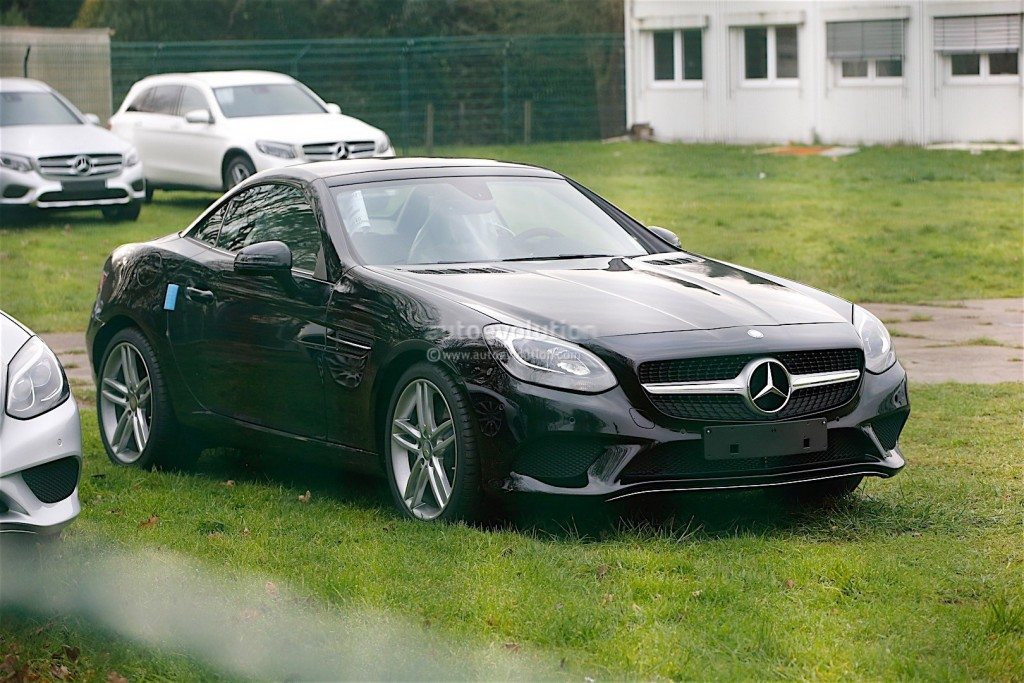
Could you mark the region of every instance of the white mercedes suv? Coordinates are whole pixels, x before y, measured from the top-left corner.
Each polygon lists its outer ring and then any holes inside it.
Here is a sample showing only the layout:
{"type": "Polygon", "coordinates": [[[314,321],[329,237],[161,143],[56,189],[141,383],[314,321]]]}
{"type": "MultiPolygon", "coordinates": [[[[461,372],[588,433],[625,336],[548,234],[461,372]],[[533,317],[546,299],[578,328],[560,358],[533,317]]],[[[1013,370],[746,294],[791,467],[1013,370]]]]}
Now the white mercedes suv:
{"type": "Polygon", "coordinates": [[[1,78],[0,83],[0,202],[5,214],[28,207],[51,208],[100,207],[106,218],[113,220],[135,220],[138,216],[142,199],[145,195],[144,177],[137,152],[132,146],[102,128],[94,115],[84,115],[59,93],[40,81],[21,78],[1,78]]]}
{"type": "Polygon", "coordinates": [[[226,190],[258,171],[312,161],[395,156],[389,138],[384,132],[352,117],[341,115],[339,105],[326,103],[306,86],[284,74],[260,71],[229,71],[154,75],[133,84],[118,111],[110,119],[111,130],[140,149],[149,188],[226,190]]]}

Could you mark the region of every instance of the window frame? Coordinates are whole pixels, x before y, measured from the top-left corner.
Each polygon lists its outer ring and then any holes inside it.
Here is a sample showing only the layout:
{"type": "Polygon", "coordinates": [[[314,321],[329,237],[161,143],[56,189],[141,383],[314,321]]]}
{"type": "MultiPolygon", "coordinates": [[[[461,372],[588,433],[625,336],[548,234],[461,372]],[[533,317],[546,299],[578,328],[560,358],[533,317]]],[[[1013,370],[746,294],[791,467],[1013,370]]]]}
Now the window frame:
{"type": "Polygon", "coordinates": [[[705,52],[704,47],[705,41],[704,28],[695,26],[686,28],[663,29],[647,31],[647,46],[645,50],[647,57],[647,84],[653,89],[698,89],[704,87],[705,79],[705,52]],[[673,79],[655,79],[655,37],[656,33],[672,33],[673,37],[673,79]],[[682,33],[687,31],[696,31],[700,33],[701,51],[701,77],[697,79],[685,79],[685,41],[682,33]]]}
{"type": "Polygon", "coordinates": [[[801,30],[802,24],[782,23],[778,24],[754,25],[738,27],[740,58],[738,62],[741,73],[740,86],[746,88],[786,88],[799,87],[801,81],[802,61],[800,53],[801,43],[801,30]],[[746,31],[752,29],[766,29],[766,78],[751,78],[747,76],[746,65],[746,31]],[[781,27],[786,28],[791,27],[795,29],[796,39],[797,77],[778,77],[778,48],[776,30],[781,27]]]}
{"type": "Polygon", "coordinates": [[[905,75],[906,69],[906,57],[898,59],[870,57],[862,60],[846,59],[831,59],[835,76],[836,84],[844,87],[881,86],[901,86],[904,81],[904,76],[877,76],[877,61],[899,61],[903,64],[901,70],[905,75]],[[867,75],[862,77],[843,76],[843,63],[855,61],[867,61],[867,75]]]}
{"type": "Polygon", "coordinates": [[[997,52],[978,52],[950,53],[942,55],[943,63],[943,72],[947,83],[953,85],[979,84],[1002,85],[1018,83],[1021,79],[1022,65],[1021,54],[1023,50],[1016,50],[1018,74],[991,74],[989,59],[991,54],[1001,54],[997,52]],[[979,74],[953,75],[953,57],[959,54],[979,55],[979,74]]]}
{"type": "Polygon", "coordinates": [[[184,110],[183,105],[185,97],[186,90],[193,90],[198,93],[205,103],[205,108],[213,116],[213,111],[211,107],[209,98],[202,88],[196,85],[182,84],[175,110],[177,117],[184,118],[187,113],[193,110],[184,110]]]}

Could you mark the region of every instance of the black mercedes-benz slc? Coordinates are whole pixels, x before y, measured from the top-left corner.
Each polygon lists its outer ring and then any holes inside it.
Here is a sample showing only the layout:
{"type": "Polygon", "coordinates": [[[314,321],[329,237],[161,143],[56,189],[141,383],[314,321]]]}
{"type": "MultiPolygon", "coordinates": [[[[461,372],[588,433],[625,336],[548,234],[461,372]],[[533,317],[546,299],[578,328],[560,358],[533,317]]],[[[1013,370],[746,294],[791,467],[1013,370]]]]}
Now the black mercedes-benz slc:
{"type": "Polygon", "coordinates": [[[809,498],[848,494],[866,476],[892,477],[905,465],[897,441],[909,413],[907,381],[882,322],[861,307],[797,283],[681,250],[671,231],[646,227],[597,195],[554,171],[522,165],[459,158],[327,161],[264,172],[235,187],[180,233],[116,249],[105,263],[87,334],[98,390],[98,418],[103,444],[114,463],[146,467],[187,462],[203,447],[222,445],[329,458],[355,468],[383,473],[401,513],[422,520],[470,519],[482,512],[489,497],[516,491],[614,500],[656,492],[780,486],[809,498]]]}

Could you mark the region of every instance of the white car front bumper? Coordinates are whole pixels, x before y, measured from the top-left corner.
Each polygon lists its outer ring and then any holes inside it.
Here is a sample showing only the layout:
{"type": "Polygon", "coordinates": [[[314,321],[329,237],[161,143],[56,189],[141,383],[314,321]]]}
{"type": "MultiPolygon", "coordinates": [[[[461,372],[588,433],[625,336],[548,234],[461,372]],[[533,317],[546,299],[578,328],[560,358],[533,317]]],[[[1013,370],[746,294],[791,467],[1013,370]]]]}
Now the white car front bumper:
{"type": "Polygon", "coordinates": [[[17,171],[7,168],[0,168],[0,206],[30,206],[40,208],[68,208],[124,204],[145,198],[145,182],[141,164],[136,164],[113,175],[104,177],[60,180],[44,177],[34,170],[25,172],[17,171]]]}
{"type": "Polygon", "coordinates": [[[37,417],[25,420],[14,419],[5,414],[0,415],[0,532],[18,531],[45,534],[57,533],[80,513],[78,485],[81,476],[82,454],[81,424],[77,403],[72,395],[63,404],[37,417]]]}

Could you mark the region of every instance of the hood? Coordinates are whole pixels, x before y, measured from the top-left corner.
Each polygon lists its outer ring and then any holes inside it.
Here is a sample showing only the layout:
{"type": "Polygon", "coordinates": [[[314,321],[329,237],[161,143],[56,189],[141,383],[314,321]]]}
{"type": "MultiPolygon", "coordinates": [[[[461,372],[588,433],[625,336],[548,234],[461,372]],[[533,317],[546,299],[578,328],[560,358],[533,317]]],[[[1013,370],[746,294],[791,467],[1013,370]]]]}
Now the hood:
{"type": "MultiPolygon", "coordinates": [[[[33,334],[13,318],[0,311],[0,365],[6,367],[17,352],[33,334]]],[[[6,382],[6,373],[4,373],[0,381],[6,382]]],[[[0,387],[0,395],[4,388],[0,387]]]]}
{"type": "MultiPolygon", "coordinates": [[[[740,326],[769,326],[823,323],[849,323],[849,318],[840,312],[850,305],[839,299],[796,284],[790,286],[723,263],[704,259],[671,266],[652,265],[638,259],[604,258],[558,264],[499,264],[504,272],[436,274],[418,274],[413,266],[403,270],[377,269],[467,305],[499,321],[517,325],[529,324],[572,338],[715,329],[740,326]]],[[[443,269],[458,270],[459,266],[433,266],[435,272],[443,269]]]]}
{"type": "Polygon", "coordinates": [[[317,143],[341,141],[376,141],[385,135],[382,131],[355,118],[336,114],[311,114],[303,115],[244,117],[224,119],[226,125],[237,134],[248,138],[281,142],[299,145],[317,143]]]}
{"type": "Polygon", "coordinates": [[[6,152],[24,155],[35,158],[60,155],[81,154],[125,154],[132,146],[105,129],[91,124],[71,125],[32,125],[4,126],[0,132],[0,148],[6,152]]]}

